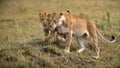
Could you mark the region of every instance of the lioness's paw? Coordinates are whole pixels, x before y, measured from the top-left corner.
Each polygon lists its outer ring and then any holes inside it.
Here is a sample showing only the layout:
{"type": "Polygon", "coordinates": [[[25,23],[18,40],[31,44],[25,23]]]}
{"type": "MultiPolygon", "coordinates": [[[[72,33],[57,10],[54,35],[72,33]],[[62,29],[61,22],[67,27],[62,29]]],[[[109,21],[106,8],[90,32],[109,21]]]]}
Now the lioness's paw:
{"type": "Polygon", "coordinates": [[[81,48],[76,52],[80,53],[85,50],[85,48],[81,48]]]}
{"type": "Polygon", "coordinates": [[[70,50],[64,49],[65,54],[66,53],[70,53],[70,50]]]}
{"type": "Polygon", "coordinates": [[[99,56],[92,56],[93,59],[99,59],[99,56]]]}

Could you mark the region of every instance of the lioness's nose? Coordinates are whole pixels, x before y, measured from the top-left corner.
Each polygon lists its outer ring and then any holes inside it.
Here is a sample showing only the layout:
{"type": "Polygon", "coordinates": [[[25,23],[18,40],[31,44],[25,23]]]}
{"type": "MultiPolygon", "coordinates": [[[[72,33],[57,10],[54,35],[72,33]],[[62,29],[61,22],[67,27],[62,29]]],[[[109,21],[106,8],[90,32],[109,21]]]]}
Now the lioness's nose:
{"type": "Polygon", "coordinates": [[[50,28],[52,28],[52,25],[50,25],[50,28]]]}

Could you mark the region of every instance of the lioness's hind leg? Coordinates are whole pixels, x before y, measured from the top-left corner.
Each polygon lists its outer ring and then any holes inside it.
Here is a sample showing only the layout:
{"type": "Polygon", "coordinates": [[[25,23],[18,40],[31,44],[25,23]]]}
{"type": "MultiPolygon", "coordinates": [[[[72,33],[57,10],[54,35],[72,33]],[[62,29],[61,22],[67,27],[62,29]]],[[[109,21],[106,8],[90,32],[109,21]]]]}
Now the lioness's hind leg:
{"type": "Polygon", "coordinates": [[[77,41],[80,46],[79,50],[76,52],[80,53],[85,50],[84,43],[84,37],[79,37],[81,38],[77,38],[77,41]]]}
{"type": "Polygon", "coordinates": [[[98,59],[99,58],[100,48],[98,45],[98,41],[97,37],[93,38],[92,37],[92,42],[95,47],[96,52],[96,56],[93,56],[93,58],[98,59]]]}

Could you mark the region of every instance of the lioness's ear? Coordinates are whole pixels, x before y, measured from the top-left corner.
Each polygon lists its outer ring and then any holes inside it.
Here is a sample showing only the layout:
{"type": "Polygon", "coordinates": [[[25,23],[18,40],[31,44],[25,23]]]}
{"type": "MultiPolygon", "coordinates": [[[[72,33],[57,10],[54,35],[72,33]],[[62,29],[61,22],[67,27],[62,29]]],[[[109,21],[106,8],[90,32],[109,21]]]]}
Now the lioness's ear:
{"type": "Polygon", "coordinates": [[[70,11],[68,10],[67,11],[70,15],[70,11]]]}

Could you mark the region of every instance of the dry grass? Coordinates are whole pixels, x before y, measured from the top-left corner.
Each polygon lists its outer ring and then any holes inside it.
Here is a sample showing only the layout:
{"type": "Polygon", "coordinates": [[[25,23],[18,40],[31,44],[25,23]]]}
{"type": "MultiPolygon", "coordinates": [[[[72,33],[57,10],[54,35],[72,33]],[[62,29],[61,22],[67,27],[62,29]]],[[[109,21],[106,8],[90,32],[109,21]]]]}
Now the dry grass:
{"type": "Polygon", "coordinates": [[[119,68],[120,66],[120,26],[120,1],[118,0],[98,0],[100,1],[94,0],[69,0],[69,2],[66,0],[50,0],[52,1],[46,0],[24,0],[24,3],[23,0],[0,0],[0,68],[119,68]],[[71,47],[71,53],[66,55],[63,51],[64,46],[60,46],[55,40],[53,40],[53,44],[49,45],[45,45],[43,41],[44,37],[41,24],[39,20],[38,13],[41,12],[47,11],[52,12],[58,12],[65,11],[67,10],[71,10],[71,13],[78,16],[84,16],[93,20],[104,36],[109,39],[112,34],[116,36],[117,37],[117,41],[113,44],[109,44],[103,41],[99,40],[99,44],[101,48],[100,58],[99,60],[95,60],[90,57],[94,54],[94,49],[91,45],[88,39],[86,39],[85,43],[86,49],[83,53],[79,54],[76,52],[79,47],[74,38],[71,47]]]}

